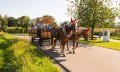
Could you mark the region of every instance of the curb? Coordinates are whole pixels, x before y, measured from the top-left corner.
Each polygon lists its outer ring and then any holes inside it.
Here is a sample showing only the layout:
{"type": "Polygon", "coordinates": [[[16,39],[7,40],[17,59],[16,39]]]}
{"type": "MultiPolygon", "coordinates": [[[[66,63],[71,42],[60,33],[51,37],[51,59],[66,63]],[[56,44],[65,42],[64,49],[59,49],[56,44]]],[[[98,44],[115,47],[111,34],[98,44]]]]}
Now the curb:
{"type": "Polygon", "coordinates": [[[35,45],[38,49],[39,50],[40,50],[48,56],[55,61],[55,62],[62,70],[62,72],[72,72],[70,70],[65,67],[65,66],[60,63],[58,63],[60,62],[55,59],[53,59],[55,58],[50,55],[37,45],[35,45]]]}

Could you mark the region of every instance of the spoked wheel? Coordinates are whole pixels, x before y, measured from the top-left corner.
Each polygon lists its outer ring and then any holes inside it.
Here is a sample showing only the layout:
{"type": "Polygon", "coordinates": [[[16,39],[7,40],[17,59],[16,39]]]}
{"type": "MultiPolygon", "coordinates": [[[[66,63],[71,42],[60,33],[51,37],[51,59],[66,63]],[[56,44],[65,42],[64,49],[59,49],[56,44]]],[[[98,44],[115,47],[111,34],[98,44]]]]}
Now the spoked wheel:
{"type": "Polygon", "coordinates": [[[34,42],[34,38],[32,36],[31,38],[31,42],[33,43],[34,42]]]}
{"type": "Polygon", "coordinates": [[[38,43],[41,47],[42,45],[42,40],[43,39],[39,38],[38,43]]]}

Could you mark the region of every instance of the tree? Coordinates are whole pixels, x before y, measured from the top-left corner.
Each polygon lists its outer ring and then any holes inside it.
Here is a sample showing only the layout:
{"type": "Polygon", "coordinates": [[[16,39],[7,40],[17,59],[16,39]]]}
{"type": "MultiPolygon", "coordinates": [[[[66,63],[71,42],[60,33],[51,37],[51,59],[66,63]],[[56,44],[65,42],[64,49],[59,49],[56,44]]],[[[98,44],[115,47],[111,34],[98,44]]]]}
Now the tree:
{"type": "Polygon", "coordinates": [[[27,16],[23,16],[19,18],[20,23],[23,28],[26,28],[26,33],[27,31],[27,29],[29,24],[30,18],[27,16]]]}
{"type": "Polygon", "coordinates": [[[9,17],[8,20],[8,26],[11,27],[17,26],[16,19],[13,17],[9,17]]]}
{"type": "Polygon", "coordinates": [[[70,3],[68,10],[69,15],[70,14],[74,14],[72,16],[78,19],[78,22],[79,26],[90,27],[91,27],[92,31],[91,32],[92,40],[93,38],[94,29],[96,26],[107,27],[111,24],[114,24],[114,20],[117,14],[117,9],[113,8],[112,9],[111,2],[110,0],[104,0],[106,1],[102,0],[77,0],[71,1],[73,0],[68,0],[70,3]]]}
{"type": "Polygon", "coordinates": [[[3,30],[1,31],[5,31],[5,30],[8,25],[7,17],[8,19],[7,15],[3,16],[3,18],[0,14],[0,31],[3,30]]]}
{"type": "Polygon", "coordinates": [[[0,33],[2,29],[2,17],[0,13],[0,33]]]}

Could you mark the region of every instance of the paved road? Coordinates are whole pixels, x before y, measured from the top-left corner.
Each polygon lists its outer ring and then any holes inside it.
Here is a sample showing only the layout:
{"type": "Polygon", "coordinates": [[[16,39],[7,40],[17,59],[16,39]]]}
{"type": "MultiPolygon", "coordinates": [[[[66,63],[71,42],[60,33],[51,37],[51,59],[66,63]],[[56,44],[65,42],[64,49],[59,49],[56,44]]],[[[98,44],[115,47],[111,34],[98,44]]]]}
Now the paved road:
{"type": "MultiPolygon", "coordinates": [[[[69,53],[66,49],[66,57],[61,57],[61,55],[60,51],[59,46],[57,46],[54,52],[51,52],[50,48],[52,47],[48,46],[44,46],[43,49],[53,57],[61,64],[71,71],[72,72],[120,72],[120,51],[118,51],[110,49],[103,48],[94,46],[84,45],[80,44],[80,47],[75,50],[76,52],[75,54],[69,53]]],[[[71,47],[72,46],[68,47],[71,48],[71,47]]]]}
{"type": "MultiPolygon", "coordinates": [[[[70,53],[66,50],[65,49],[66,57],[62,57],[62,54],[61,56],[59,45],[56,46],[55,51],[52,52],[51,50],[51,46],[43,46],[42,49],[46,52],[51,56],[56,59],[59,63],[68,69],[72,72],[120,72],[120,51],[109,49],[104,48],[100,47],[92,46],[87,45],[79,44],[79,48],[78,48],[74,51],[76,52],[75,54],[71,53],[70,53]]],[[[46,43],[45,43],[43,44],[48,44],[46,43]]],[[[71,46],[68,47],[71,48],[71,46]]],[[[38,47],[40,48],[42,47],[38,47]]]]}

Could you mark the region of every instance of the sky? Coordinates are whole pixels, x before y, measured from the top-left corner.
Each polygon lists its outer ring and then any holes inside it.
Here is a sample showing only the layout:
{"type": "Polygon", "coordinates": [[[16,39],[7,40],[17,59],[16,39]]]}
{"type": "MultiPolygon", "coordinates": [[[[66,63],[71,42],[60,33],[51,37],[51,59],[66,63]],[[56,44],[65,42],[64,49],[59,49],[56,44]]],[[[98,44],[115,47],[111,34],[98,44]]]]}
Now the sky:
{"type": "Polygon", "coordinates": [[[39,17],[40,17],[47,14],[53,16],[56,20],[58,22],[62,22],[70,19],[70,18],[67,14],[67,0],[0,0],[0,14],[2,15],[6,15],[11,16],[16,18],[20,17],[24,15],[28,16],[32,19],[39,17]]]}

